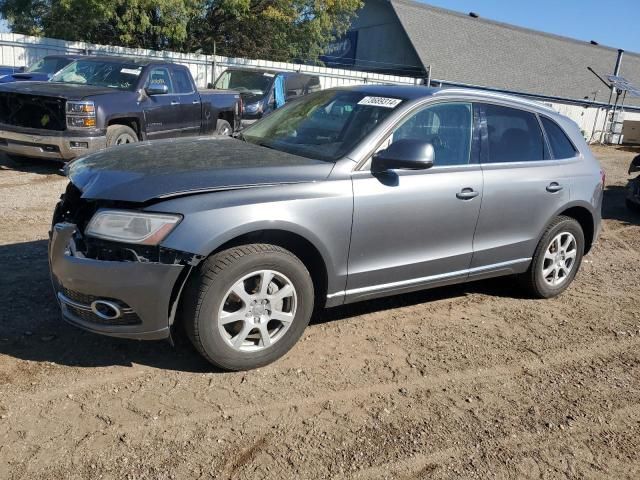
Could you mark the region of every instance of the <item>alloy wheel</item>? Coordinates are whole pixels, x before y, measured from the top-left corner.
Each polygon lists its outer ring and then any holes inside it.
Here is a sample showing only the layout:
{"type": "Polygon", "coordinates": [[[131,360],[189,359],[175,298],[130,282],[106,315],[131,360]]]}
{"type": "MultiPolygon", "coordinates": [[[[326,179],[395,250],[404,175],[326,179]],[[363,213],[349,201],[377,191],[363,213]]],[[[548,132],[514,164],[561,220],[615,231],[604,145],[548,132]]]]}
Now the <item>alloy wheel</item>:
{"type": "Polygon", "coordinates": [[[569,277],[574,267],[577,253],[577,243],[574,235],[568,232],[561,232],[553,238],[546,249],[542,265],[542,275],[545,283],[553,287],[557,287],[563,284],[569,277]]]}
{"type": "Polygon", "coordinates": [[[274,270],[260,270],[251,273],[238,280],[227,292],[218,313],[217,323],[220,332],[226,343],[235,350],[245,352],[254,352],[263,350],[271,346],[282,338],[290,327],[295,317],[297,306],[297,295],[296,290],[291,281],[283,274],[274,270]]]}

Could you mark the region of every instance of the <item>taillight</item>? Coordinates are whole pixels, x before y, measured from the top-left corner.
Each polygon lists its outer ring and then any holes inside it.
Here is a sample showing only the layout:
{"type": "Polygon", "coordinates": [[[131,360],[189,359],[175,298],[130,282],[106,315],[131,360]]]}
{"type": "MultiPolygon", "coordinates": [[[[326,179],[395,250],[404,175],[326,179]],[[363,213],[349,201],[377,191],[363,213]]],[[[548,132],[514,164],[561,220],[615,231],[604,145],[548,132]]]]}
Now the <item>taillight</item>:
{"type": "Polygon", "coordinates": [[[600,170],[601,180],[601,184],[603,189],[605,188],[606,174],[604,170],[600,170]]]}

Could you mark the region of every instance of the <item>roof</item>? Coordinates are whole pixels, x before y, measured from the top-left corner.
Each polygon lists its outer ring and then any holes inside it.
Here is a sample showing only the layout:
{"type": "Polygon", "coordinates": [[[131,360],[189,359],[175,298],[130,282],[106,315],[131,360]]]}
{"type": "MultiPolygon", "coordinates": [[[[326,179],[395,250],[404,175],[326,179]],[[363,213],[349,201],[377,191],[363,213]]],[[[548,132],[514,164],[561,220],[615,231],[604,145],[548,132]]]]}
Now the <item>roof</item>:
{"type": "MultiPolygon", "coordinates": [[[[425,67],[432,65],[432,78],[454,83],[569,99],[581,100],[599,90],[596,101],[605,102],[609,99],[609,91],[586,67],[591,67],[603,77],[613,72],[617,56],[617,49],[484,19],[408,0],[389,0],[414,49],[425,67]]],[[[624,52],[620,75],[640,86],[640,53],[624,52]]],[[[640,104],[640,99],[627,98],[626,103],[640,104]]]]}
{"type": "Polygon", "coordinates": [[[451,96],[457,98],[467,98],[471,101],[500,101],[507,102],[515,106],[530,108],[551,114],[556,114],[557,112],[543,103],[538,101],[528,99],[523,97],[473,88],[454,88],[450,87],[442,88],[429,88],[425,86],[401,85],[355,85],[351,86],[334,87],[333,90],[346,90],[359,92],[368,95],[389,97],[412,101],[430,97],[446,97],[451,96]]]}
{"type": "Polygon", "coordinates": [[[97,56],[81,56],[80,58],[84,60],[93,61],[111,62],[118,63],[125,63],[137,65],[142,66],[147,66],[153,64],[172,64],[173,62],[169,60],[150,58],[131,57],[121,56],[117,56],[99,55],[97,56]]]}

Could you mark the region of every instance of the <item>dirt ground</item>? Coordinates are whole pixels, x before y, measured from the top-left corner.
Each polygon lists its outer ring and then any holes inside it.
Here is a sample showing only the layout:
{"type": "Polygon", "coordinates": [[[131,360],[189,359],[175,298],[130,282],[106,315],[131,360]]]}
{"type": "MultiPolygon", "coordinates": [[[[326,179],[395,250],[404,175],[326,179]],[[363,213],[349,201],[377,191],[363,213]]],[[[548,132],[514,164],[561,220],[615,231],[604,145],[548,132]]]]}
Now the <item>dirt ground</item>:
{"type": "Polygon", "coordinates": [[[184,340],[174,348],[163,342],[146,343],[98,337],[62,323],[47,277],[46,240],[51,211],[66,182],[51,164],[16,165],[2,157],[0,167],[0,479],[97,479],[354,478],[358,479],[487,478],[640,478],[640,215],[625,210],[623,188],[629,163],[636,151],[597,148],[607,175],[603,234],[570,289],[556,300],[524,300],[508,278],[390,298],[331,310],[314,320],[297,346],[281,362],[249,373],[214,372],[184,340]]]}

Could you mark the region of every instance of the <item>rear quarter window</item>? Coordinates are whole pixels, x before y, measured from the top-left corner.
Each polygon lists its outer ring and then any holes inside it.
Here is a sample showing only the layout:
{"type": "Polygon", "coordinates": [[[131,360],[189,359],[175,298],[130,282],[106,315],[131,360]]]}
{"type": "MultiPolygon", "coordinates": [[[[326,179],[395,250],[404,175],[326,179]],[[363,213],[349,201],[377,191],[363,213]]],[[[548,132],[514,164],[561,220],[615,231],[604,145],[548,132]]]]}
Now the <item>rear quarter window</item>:
{"type": "Polygon", "coordinates": [[[552,120],[545,117],[540,117],[546,134],[551,147],[552,153],[555,159],[563,159],[572,158],[577,155],[577,150],[566,134],[560,126],[552,120]]]}

